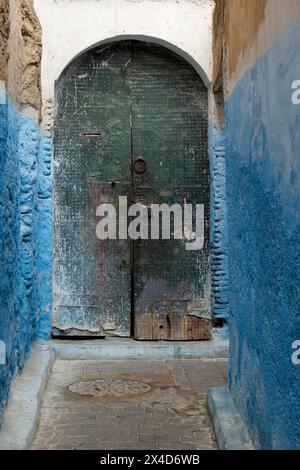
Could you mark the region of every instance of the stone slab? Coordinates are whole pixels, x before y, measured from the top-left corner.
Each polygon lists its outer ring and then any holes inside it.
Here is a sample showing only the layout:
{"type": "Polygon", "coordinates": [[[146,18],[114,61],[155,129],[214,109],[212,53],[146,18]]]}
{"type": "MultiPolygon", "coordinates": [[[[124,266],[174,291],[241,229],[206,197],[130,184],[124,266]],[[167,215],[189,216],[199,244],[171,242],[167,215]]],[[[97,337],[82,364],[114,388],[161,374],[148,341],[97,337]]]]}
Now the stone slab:
{"type": "Polygon", "coordinates": [[[22,450],[29,447],[36,431],[39,419],[39,414],[42,396],[50,373],[54,358],[54,352],[48,343],[41,343],[37,342],[32,348],[29,356],[20,375],[16,376],[11,385],[9,401],[5,414],[3,424],[0,431],[0,450],[22,450]]]}
{"type": "Polygon", "coordinates": [[[219,449],[224,450],[255,450],[249,435],[248,430],[239,413],[234,402],[231,394],[229,388],[226,386],[213,387],[209,389],[207,397],[207,407],[214,429],[219,449]]]}

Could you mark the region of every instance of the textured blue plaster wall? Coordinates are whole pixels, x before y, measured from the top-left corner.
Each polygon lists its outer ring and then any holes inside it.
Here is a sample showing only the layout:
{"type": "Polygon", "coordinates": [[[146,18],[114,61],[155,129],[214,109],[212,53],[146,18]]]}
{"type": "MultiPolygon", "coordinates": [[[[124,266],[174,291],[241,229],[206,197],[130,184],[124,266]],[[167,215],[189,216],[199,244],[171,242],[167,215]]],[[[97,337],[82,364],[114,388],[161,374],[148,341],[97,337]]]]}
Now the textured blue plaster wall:
{"type": "Polygon", "coordinates": [[[22,366],[33,341],[38,338],[48,339],[51,330],[49,323],[51,292],[51,265],[46,264],[51,258],[51,222],[49,225],[51,206],[51,165],[52,143],[51,138],[43,135],[38,126],[32,119],[18,112],[4,92],[0,90],[0,339],[6,343],[6,365],[0,365],[0,424],[8,395],[10,383],[15,374],[22,366]]]}
{"type": "Polygon", "coordinates": [[[253,68],[245,74],[236,86],[226,105],[228,126],[227,185],[229,240],[230,305],[231,309],[230,387],[241,413],[247,422],[254,441],[257,447],[279,449],[300,449],[300,367],[292,364],[291,360],[293,340],[300,339],[300,229],[300,106],[291,104],[291,83],[300,77],[300,23],[291,25],[253,68]]]}
{"type": "Polygon", "coordinates": [[[217,122],[211,121],[209,128],[210,161],[211,177],[211,212],[212,216],[211,225],[211,265],[212,279],[211,283],[212,287],[211,293],[212,303],[212,313],[215,318],[229,319],[229,282],[228,249],[228,236],[227,213],[226,190],[226,130],[221,128],[217,122]]]}
{"type": "Polygon", "coordinates": [[[40,308],[40,319],[38,331],[38,337],[43,340],[50,339],[52,326],[52,183],[53,141],[52,136],[43,134],[40,139],[39,158],[38,203],[38,227],[37,240],[38,256],[37,260],[40,308]]]}

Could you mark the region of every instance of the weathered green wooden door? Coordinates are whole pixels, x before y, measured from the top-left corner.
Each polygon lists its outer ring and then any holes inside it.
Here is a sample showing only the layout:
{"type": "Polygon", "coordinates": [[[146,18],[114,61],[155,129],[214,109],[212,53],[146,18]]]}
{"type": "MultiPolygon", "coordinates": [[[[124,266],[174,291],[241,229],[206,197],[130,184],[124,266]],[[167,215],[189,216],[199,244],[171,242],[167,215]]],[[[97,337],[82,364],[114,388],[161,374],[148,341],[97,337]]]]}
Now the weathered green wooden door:
{"type": "Polygon", "coordinates": [[[107,334],[129,336],[131,332],[131,269],[130,240],[111,240],[101,241],[96,236],[96,209],[101,203],[110,202],[117,206],[119,195],[130,195],[132,182],[131,169],[131,128],[130,124],[131,102],[130,92],[123,67],[130,58],[131,50],[127,46],[87,52],[68,67],[57,86],[57,113],[55,120],[54,256],[54,281],[53,290],[54,312],[54,335],[103,335],[107,334]],[[109,67],[105,61],[109,59],[109,67]]]}
{"type": "Polygon", "coordinates": [[[193,69],[183,59],[161,47],[132,41],[114,44],[89,51],[71,64],[63,75],[57,87],[57,111],[55,133],[54,251],[54,334],[84,334],[129,336],[133,330],[136,339],[205,339],[209,337],[209,273],[208,252],[209,230],[209,171],[207,141],[207,93],[203,84],[193,69]],[[205,239],[201,251],[185,251],[186,240],[98,240],[96,236],[96,208],[103,202],[111,202],[118,208],[118,198],[125,194],[130,202],[141,202],[150,208],[152,204],[197,203],[205,206],[205,239]]]}

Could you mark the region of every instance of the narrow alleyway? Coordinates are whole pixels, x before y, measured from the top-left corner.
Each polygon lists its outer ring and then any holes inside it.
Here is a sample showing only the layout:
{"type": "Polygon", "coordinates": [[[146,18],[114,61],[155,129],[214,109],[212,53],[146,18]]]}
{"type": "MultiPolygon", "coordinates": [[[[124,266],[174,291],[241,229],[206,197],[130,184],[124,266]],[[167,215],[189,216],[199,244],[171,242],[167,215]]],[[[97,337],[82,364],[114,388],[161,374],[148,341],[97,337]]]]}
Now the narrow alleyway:
{"type": "Polygon", "coordinates": [[[103,449],[107,450],[118,449],[158,449],[171,450],[216,449],[215,438],[206,409],[206,394],[209,387],[223,384],[226,380],[227,363],[226,359],[213,359],[130,360],[56,360],[43,399],[39,428],[32,445],[32,449],[103,449]]]}

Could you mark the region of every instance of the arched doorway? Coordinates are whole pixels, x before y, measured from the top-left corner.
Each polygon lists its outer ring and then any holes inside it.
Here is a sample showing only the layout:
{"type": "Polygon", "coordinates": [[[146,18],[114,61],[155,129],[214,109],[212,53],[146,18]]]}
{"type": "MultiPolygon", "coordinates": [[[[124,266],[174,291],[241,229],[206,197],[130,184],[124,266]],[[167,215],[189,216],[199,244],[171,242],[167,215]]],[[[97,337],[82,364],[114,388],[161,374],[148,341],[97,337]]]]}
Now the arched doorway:
{"type": "Polygon", "coordinates": [[[135,41],[124,41],[98,47],[86,52],[72,62],[63,73],[56,87],[54,186],[53,335],[63,335],[130,336],[134,331],[135,339],[157,339],[184,340],[209,338],[210,307],[209,236],[209,179],[207,90],[197,73],[185,60],[161,46],[135,41]],[[148,207],[152,204],[204,204],[204,245],[200,251],[186,251],[186,240],[129,240],[124,235],[114,240],[100,240],[96,238],[97,209],[101,203],[109,203],[118,208],[120,196],[126,196],[129,203],[141,203],[148,207]]]}

